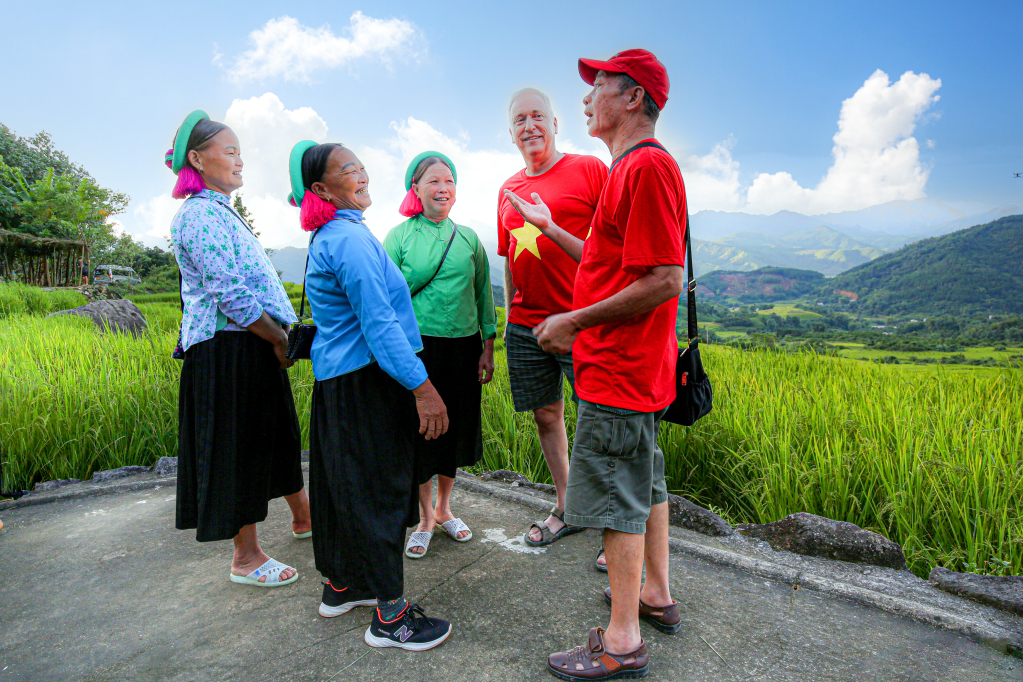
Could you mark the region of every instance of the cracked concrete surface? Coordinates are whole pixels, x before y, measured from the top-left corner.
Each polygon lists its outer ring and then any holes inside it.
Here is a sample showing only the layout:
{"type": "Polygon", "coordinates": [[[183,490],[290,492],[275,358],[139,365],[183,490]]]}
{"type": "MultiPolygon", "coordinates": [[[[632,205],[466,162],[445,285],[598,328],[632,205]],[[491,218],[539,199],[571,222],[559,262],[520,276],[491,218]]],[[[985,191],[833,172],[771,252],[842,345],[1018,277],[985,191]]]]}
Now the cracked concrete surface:
{"type": "MultiPolygon", "coordinates": [[[[544,661],[548,652],[582,643],[588,628],[606,622],[609,612],[600,595],[607,579],[591,567],[600,539],[593,531],[572,536],[539,553],[525,553],[515,541],[539,513],[488,494],[456,488],[453,509],[475,530],[472,542],[458,545],[439,533],[424,560],[406,560],[406,592],[431,613],[454,621],[453,635],[441,648],[421,653],[370,649],[361,640],[371,612],[362,608],[330,621],[316,616],[321,588],[309,541],[292,540],[286,504],[278,499],[259,533],[267,553],[300,569],[301,577],[294,585],[268,591],[229,583],[230,542],[198,544],[192,533],[173,530],[174,490],[163,486],[4,510],[0,557],[0,680],[320,680],[549,680],[544,661]]],[[[689,624],[674,638],[642,626],[651,650],[651,680],[701,681],[778,680],[992,681],[1023,680],[1023,662],[954,632],[715,563],[691,554],[672,554],[673,588],[689,624]]]]}

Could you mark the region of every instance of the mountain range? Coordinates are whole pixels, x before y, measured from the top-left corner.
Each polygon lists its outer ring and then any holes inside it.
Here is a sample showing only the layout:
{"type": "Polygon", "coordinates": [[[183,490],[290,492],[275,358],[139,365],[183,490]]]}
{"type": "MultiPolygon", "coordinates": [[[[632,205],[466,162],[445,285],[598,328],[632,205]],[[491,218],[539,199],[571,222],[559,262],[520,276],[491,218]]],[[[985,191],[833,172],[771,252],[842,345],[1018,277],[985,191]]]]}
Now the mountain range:
{"type": "Polygon", "coordinates": [[[849,292],[857,297],[860,311],[872,315],[895,315],[908,313],[930,315],[1023,314],[1023,216],[1015,215],[952,233],[919,241],[845,272],[827,281],[828,290],[849,292]]]}
{"type": "Polygon", "coordinates": [[[707,300],[725,303],[732,300],[749,303],[790,301],[797,298],[828,299],[840,294],[856,302],[856,311],[869,316],[928,316],[953,315],[963,320],[975,315],[1002,315],[1023,314],[1023,299],[1018,295],[1023,288],[1023,215],[1016,215],[946,234],[917,241],[848,270],[834,277],[826,278],[819,272],[804,269],[765,267],[750,271],[713,271],[699,278],[697,292],[707,300]]]}
{"type": "Polygon", "coordinates": [[[717,270],[749,271],[768,266],[814,270],[828,276],[836,275],[921,239],[945,234],[1014,214],[1023,213],[1023,205],[1006,205],[995,207],[977,202],[950,203],[935,199],[921,199],[913,201],[896,201],[856,211],[810,216],[784,211],[769,216],[715,211],[700,211],[691,216],[695,267],[698,276],[717,270]]]}
{"type": "MultiPolygon", "coordinates": [[[[698,278],[715,270],[750,271],[769,266],[817,271],[830,277],[870,262],[908,244],[1023,212],[1023,205],[993,206],[976,202],[948,202],[926,198],[913,201],[896,201],[856,211],[810,216],[784,211],[769,216],[716,211],[698,211],[691,216],[695,269],[698,278]]],[[[465,223],[477,232],[488,255],[494,285],[503,284],[504,259],[498,256],[496,227],[468,219],[465,223]]],[[[293,247],[278,249],[272,260],[285,281],[301,282],[306,250],[293,247]]]]}

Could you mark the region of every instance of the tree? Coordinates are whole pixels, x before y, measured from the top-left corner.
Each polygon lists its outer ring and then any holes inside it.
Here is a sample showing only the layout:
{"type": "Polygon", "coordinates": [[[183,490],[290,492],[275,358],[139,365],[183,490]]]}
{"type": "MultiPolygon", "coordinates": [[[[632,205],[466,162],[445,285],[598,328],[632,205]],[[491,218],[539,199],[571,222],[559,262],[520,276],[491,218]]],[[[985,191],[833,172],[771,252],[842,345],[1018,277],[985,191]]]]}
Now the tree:
{"type": "MultiPolygon", "coordinates": [[[[253,226],[254,222],[248,209],[244,205],[242,201],[242,193],[236,193],[233,200],[232,205],[235,210],[249,225],[251,227],[253,226]]],[[[256,232],[256,236],[258,237],[260,233],[256,232]]]]}
{"type": "Polygon", "coordinates": [[[42,236],[65,238],[85,242],[84,257],[91,272],[91,252],[97,246],[101,247],[117,238],[109,218],[123,212],[129,201],[128,196],[101,187],[90,178],[79,179],[71,175],[56,176],[53,169],[48,169],[40,179],[30,185],[20,169],[7,172],[20,218],[20,231],[42,236]]]}
{"type": "Polygon", "coordinates": [[[72,228],[66,238],[77,239],[85,243],[85,256],[89,270],[91,271],[91,250],[94,246],[114,237],[113,225],[109,222],[110,218],[123,212],[130,200],[127,195],[100,187],[89,177],[80,182],[74,193],[74,200],[69,203],[72,228]]]}
{"type": "Polygon", "coordinates": [[[42,178],[48,169],[52,169],[56,175],[71,175],[78,179],[91,178],[88,172],[82,167],[70,161],[65,153],[54,148],[52,138],[44,130],[29,138],[20,137],[0,122],[0,156],[4,157],[8,165],[21,169],[27,182],[31,184],[42,178]]]}
{"type": "MultiPolygon", "coordinates": [[[[253,229],[253,232],[257,239],[260,237],[260,232],[256,231],[253,226],[254,221],[251,217],[250,211],[243,205],[241,192],[234,195],[232,205],[235,210],[253,229]]],[[[263,247],[268,257],[272,257],[276,253],[275,249],[263,247]]]]}

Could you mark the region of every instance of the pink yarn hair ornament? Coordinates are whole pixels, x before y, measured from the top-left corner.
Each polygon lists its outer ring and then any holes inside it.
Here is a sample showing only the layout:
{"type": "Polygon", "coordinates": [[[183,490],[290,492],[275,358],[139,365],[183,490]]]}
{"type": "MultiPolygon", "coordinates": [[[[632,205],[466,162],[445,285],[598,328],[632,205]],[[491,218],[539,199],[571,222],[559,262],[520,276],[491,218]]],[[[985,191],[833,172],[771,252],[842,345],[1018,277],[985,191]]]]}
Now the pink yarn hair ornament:
{"type": "MultiPolygon", "coordinates": [[[[178,174],[176,183],[172,191],[172,197],[176,199],[184,199],[205,189],[206,185],[197,171],[190,164],[184,166],[178,174]]],[[[173,149],[170,149],[165,156],[165,162],[167,166],[173,170],[172,165],[173,149]]]]}
{"type": "MultiPolygon", "coordinates": [[[[335,218],[336,209],[333,204],[323,199],[310,190],[307,190],[302,199],[300,218],[301,229],[312,232],[335,218]]],[[[295,204],[292,198],[291,203],[295,204]]]]}
{"type": "Polygon", "coordinates": [[[422,202],[413,189],[410,188],[399,208],[399,213],[406,217],[413,217],[422,213],[424,209],[422,202]]]}

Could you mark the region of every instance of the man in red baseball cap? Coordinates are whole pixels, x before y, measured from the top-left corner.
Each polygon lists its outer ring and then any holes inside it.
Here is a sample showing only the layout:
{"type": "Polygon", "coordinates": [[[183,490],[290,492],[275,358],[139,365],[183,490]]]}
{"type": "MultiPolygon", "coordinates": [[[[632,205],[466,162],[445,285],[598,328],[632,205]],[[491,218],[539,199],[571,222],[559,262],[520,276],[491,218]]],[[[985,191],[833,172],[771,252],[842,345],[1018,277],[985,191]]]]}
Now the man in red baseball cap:
{"type": "Polygon", "coordinates": [[[533,204],[506,190],[505,195],[526,220],[579,261],[571,311],[546,318],[533,330],[541,347],[550,353],[572,353],[579,409],[568,483],[564,520],[571,525],[603,529],[610,586],[603,595],[612,608],[609,628],[593,628],[584,646],[549,656],[548,670],[557,677],[569,680],[594,680],[641,676],[648,670],[648,651],[639,631],[640,618],[670,635],[682,628],[678,604],[671,598],[668,579],[668,510],[663,455],[656,443],[660,419],[675,397],[675,371],[678,349],[675,331],[679,295],[684,289],[684,232],[687,228],[685,187],[676,163],[654,137],[655,123],[667,99],[669,84],[665,67],[646,50],[626,50],[605,61],[579,59],[579,74],[594,88],[583,100],[588,132],[606,142],[614,161],[595,210],[590,235],[583,241],[556,225],[540,195],[532,193],[533,204]]]}

